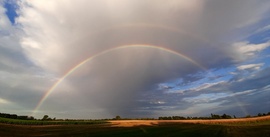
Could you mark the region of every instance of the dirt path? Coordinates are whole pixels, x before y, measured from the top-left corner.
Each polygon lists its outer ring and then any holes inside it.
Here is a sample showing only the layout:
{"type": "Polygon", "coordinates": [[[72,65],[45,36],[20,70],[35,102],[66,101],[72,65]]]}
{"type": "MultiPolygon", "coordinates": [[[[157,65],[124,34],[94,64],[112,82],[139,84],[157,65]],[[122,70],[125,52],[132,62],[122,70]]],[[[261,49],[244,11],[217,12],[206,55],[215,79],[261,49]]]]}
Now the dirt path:
{"type": "Polygon", "coordinates": [[[194,123],[207,124],[211,124],[228,123],[242,122],[246,122],[250,121],[250,122],[266,120],[270,120],[270,116],[265,116],[263,117],[245,118],[232,119],[228,119],[210,120],[115,120],[109,121],[112,125],[114,127],[130,127],[143,125],[148,126],[152,126],[157,125],[161,123],[181,123],[194,123]]]}

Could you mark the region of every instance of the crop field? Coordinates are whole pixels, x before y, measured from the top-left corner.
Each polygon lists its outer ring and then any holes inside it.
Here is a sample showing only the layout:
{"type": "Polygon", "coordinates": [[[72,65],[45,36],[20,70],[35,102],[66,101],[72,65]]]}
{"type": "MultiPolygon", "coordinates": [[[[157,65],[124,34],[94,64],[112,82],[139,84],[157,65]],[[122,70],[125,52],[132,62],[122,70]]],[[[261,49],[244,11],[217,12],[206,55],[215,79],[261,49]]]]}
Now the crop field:
{"type": "Polygon", "coordinates": [[[270,137],[270,117],[251,118],[241,119],[219,120],[152,120],[124,120],[104,121],[100,121],[96,123],[83,123],[83,121],[79,121],[76,123],[64,123],[51,124],[43,123],[43,125],[35,124],[12,124],[0,123],[0,137],[23,136],[37,136],[41,137],[52,136],[74,136],[83,137],[87,136],[92,137],[106,136],[129,137],[164,137],[208,137],[270,137]]]}
{"type": "Polygon", "coordinates": [[[64,120],[59,121],[55,120],[56,121],[50,121],[34,120],[20,120],[16,119],[2,118],[0,116],[0,123],[10,124],[25,125],[67,125],[71,124],[74,125],[81,124],[79,125],[88,124],[86,125],[93,124],[102,124],[107,123],[106,121],[102,120],[72,120],[62,121],[64,120]]]}

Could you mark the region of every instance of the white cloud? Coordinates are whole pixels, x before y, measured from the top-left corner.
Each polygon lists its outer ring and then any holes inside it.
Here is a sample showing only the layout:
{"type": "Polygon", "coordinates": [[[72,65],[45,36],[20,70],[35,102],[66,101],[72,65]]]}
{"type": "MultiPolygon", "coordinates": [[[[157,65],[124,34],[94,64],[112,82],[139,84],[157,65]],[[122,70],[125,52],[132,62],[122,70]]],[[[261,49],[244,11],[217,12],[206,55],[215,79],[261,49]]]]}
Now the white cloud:
{"type": "Polygon", "coordinates": [[[156,105],[166,104],[166,102],[162,101],[151,101],[150,104],[158,104],[156,105]]]}
{"type": "Polygon", "coordinates": [[[225,81],[218,81],[220,82],[209,83],[205,83],[197,87],[192,88],[191,90],[197,92],[198,91],[202,91],[200,90],[206,89],[219,84],[225,83],[225,81]]]}
{"type": "Polygon", "coordinates": [[[260,63],[256,64],[250,64],[242,65],[237,67],[238,70],[258,70],[265,64],[263,63],[260,63]]]}
{"type": "Polygon", "coordinates": [[[0,8],[0,12],[1,18],[0,19],[1,31],[5,30],[5,29],[9,30],[7,29],[11,28],[11,24],[8,18],[5,13],[6,11],[6,10],[1,4],[0,8]]]}
{"type": "Polygon", "coordinates": [[[18,43],[19,38],[17,37],[17,33],[19,32],[16,28],[16,26],[12,26],[11,22],[10,21],[6,15],[6,13],[5,15],[6,10],[3,6],[1,1],[0,4],[0,36],[0,47],[6,48],[12,50],[17,50],[21,49],[18,47],[20,47],[18,43]]]}
{"type": "Polygon", "coordinates": [[[242,91],[234,93],[230,92],[215,93],[211,93],[201,94],[197,96],[193,97],[187,97],[182,99],[182,100],[187,102],[190,103],[207,103],[213,101],[222,100],[229,97],[233,97],[241,95],[251,94],[252,93],[257,90],[252,89],[250,90],[242,91]]]}
{"type": "Polygon", "coordinates": [[[223,98],[228,96],[228,93],[210,93],[208,94],[201,94],[195,97],[187,97],[182,99],[182,100],[187,102],[190,103],[206,103],[211,101],[215,101],[215,100],[223,98]]]}
{"type": "Polygon", "coordinates": [[[257,52],[259,52],[265,49],[270,46],[270,42],[263,43],[257,44],[251,44],[247,42],[238,42],[240,43],[235,43],[234,46],[238,49],[240,53],[242,53],[246,55],[253,55],[257,52]]]}
{"type": "Polygon", "coordinates": [[[236,51],[237,53],[235,57],[237,61],[243,61],[250,58],[255,56],[256,54],[257,56],[257,53],[262,51],[270,46],[270,42],[269,41],[264,43],[257,44],[253,44],[249,43],[246,41],[242,42],[238,42],[233,44],[232,46],[236,51]]]}
{"type": "Polygon", "coordinates": [[[179,93],[184,94],[184,93],[189,91],[190,92],[199,92],[199,91],[213,87],[213,86],[221,84],[226,83],[225,81],[218,81],[220,82],[206,83],[202,84],[198,86],[189,88],[188,89],[180,90],[173,91],[173,90],[166,91],[166,93],[179,93]]]}
{"type": "Polygon", "coordinates": [[[267,25],[263,27],[258,29],[255,33],[265,32],[266,31],[270,30],[270,25],[267,25]]]}

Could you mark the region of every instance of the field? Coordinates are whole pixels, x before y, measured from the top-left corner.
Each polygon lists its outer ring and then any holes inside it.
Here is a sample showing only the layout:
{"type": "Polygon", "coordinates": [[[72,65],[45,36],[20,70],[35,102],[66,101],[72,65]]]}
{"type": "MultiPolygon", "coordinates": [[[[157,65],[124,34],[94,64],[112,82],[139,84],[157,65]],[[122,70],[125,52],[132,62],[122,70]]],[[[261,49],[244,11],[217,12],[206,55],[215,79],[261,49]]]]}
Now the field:
{"type": "Polygon", "coordinates": [[[101,122],[93,123],[84,123],[81,121],[74,124],[62,124],[58,123],[58,125],[50,124],[52,125],[32,125],[30,124],[26,125],[12,124],[0,123],[0,137],[19,136],[37,136],[41,137],[46,136],[79,136],[83,137],[88,136],[93,137],[102,136],[133,137],[147,137],[158,136],[175,137],[173,136],[182,137],[247,137],[270,137],[270,116],[265,117],[251,118],[240,119],[218,120],[117,120],[100,123],[101,122]]]}
{"type": "Polygon", "coordinates": [[[58,120],[50,121],[34,120],[22,120],[14,119],[4,118],[0,117],[0,123],[9,124],[26,125],[79,125],[77,124],[82,125],[99,124],[101,124],[108,123],[108,122],[101,120],[68,120],[66,121],[62,120],[56,121],[58,120]]]}

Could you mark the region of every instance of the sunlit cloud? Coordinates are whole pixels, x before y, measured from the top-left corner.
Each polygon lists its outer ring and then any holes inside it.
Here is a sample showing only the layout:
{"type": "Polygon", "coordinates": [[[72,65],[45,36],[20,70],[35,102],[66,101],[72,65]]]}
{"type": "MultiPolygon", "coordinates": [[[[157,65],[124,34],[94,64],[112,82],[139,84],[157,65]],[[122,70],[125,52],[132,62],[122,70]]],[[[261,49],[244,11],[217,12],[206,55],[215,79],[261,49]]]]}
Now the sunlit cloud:
{"type": "Polygon", "coordinates": [[[0,104],[9,104],[10,102],[4,99],[0,98],[0,104]]]}
{"type": "Polygon", "coordinates": [[[242,54],[239,54],[243,56],[239,58],[243,59],[247,59],[246,58],[254,56],[257,53],[269,47],[270,46],[270,42],[263,43],[257,44],[253,44],[246,42],[240,42],[236,43],[232,46],[242,54]]]}

